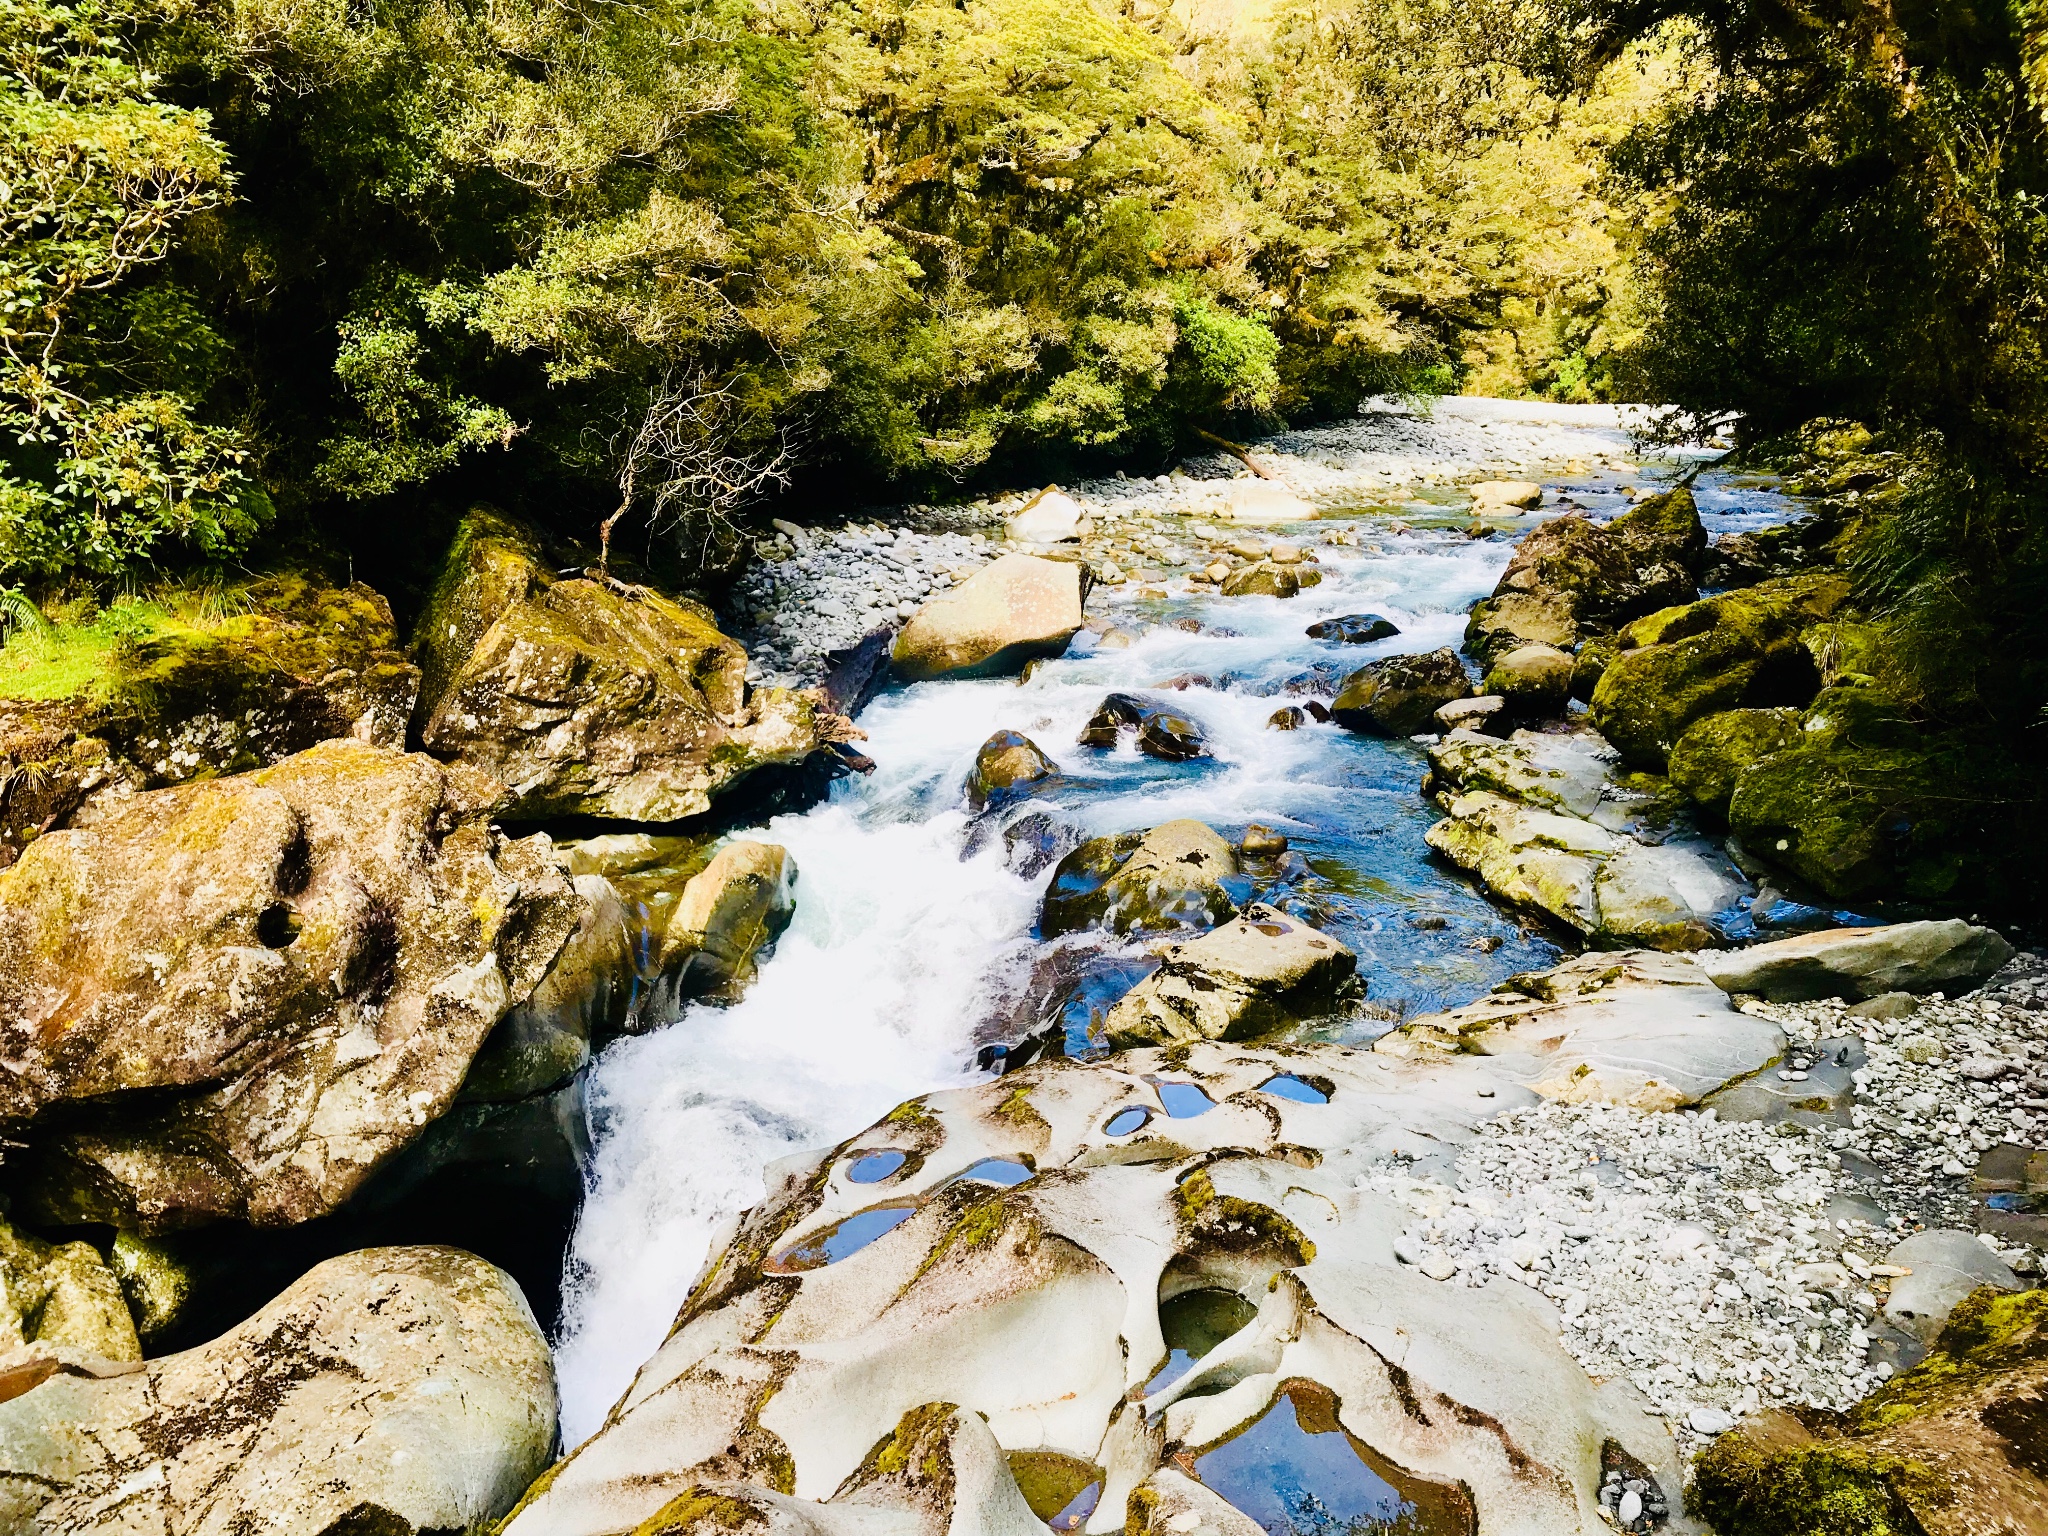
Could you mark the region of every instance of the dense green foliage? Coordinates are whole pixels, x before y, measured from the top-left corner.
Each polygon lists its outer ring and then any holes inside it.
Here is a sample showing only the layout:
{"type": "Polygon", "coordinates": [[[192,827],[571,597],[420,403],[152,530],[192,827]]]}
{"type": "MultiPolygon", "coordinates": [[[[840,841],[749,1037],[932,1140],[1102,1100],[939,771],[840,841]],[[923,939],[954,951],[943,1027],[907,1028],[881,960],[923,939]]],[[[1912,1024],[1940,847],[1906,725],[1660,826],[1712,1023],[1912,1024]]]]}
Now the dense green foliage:
{"type": "Polygon", "coordinates": [[[1466,370],[1583,397],[1596,386],[1589,351],[1621,249],[1587,210],[1599,147],[1645,115],[1673,79],[1636,55],[1586,100],[1543,94],[1527,72],[1534,0],[1289,0],[1256,32],[1214,38],[1176,20],[1054,0],[663,0],[631,8],[560,0],[397,0],[367,8],[326,0],[4,0],[7,374],[0,381],[0,580],[119,575],[149,564],[237,554],[261,536],[354,554],[403,597],[462,505],[483,495],[587,537],[609,515],[681,529],[714,562],[738,512],[793,481],[929,491],[1075,459],[1163,461],[1198,428],[1231,431],[1350,409],[1366,392],[1453,387],[1466,370]]]}

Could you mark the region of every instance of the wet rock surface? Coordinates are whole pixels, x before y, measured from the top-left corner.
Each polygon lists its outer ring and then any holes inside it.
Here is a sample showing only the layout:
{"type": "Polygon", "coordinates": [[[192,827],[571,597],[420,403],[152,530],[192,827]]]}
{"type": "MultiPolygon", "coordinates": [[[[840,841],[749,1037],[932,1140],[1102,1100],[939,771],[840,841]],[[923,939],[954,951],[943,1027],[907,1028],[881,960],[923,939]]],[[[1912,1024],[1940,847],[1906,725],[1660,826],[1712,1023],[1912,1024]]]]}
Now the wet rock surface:
{"type": "Polygon", "coordinates": [[[1211,756],[1201,725],[1167,704],[1138,695],[1120,693],[1108,696],[1090,719],[1079,737],[1080,744],[1099,749],[1114,749],[1128,736],[1141,753],[1167,761],[1182,762],[1211,756]]]}
{"type": "Polygon", "coordinates": [[[1356,957],[1345,946],[1271,907],[1253,903],[1235,919],[1200,937],[1168,947],[1159,968],[1122,998],[1110,1012],[1105,1028],[1112,1042],[1120,1046],[1225,1039],[1253,1039],[1276,1028],[1332,1009],[1356,967],[1356,957]]]}
{"type": "Polygon", "coordinates": [[[1415,656],[1396,656],[1373,662],[1346,677],[1330,707],[1335,721],[1347,729],[1387,737],[1410,736],[1431,727],[1437,708],[1471,694],[1473,690],[1460,659],[1448,648],[1415,656]]]}

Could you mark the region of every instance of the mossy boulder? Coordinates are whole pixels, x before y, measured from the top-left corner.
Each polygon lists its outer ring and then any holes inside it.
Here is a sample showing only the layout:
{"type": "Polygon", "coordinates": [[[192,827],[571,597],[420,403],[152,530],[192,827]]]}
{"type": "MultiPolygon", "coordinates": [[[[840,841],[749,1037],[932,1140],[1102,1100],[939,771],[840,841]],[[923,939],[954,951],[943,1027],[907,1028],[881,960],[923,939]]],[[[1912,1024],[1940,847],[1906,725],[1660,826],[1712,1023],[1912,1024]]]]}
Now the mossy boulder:
{"type": "Polygon", "coordinates": [[[1737,778],[1728,805],[1728,823],[1751,853],[1802,878],[1833,899],[1850,900],[1882,893],[1939,903],[1965,886],[1989,891],[2011,841],[2012,806],[2003,786],[2022,780],[2021,770],[1977,744],[1922,732],[1887,695],[1874,688],[1838,687],[1824,691],[1803,714],[1797,742],[1750,764],[1737,778]]]}
{"type": "Polygon", "coordinates": [[[436,756],[480,769],[506,787],[502,817],[519,822],[581,815],[652,823],[679,820],[708,811],[713,799],[762,766],[799,762],[822,748],[817,697],[788,689],[747,690],[745,650],[719,631],[708,609],[646,589],[583,577],[544,584],[497,615],[457,670],[422,731],[422,743],[436,756]]]}
{"type": "Polygon", "coordinates": [[[1718,1438],[1697,1460],[1694,1501],[1697,1511],[1722,1536],[1960,1536],[1976,1532],[2041,1530],[2048,1505],[2048,1291],[2005,1294],[1986,1286],[1958,1305],[1927,1359],[1845,1413],[1772,1411],[1718,1438]]]}
{"type": "Polygon", "coordinates": [[[1061,860],[1043,899],[1039,931],[1046,937],[1099,925],[1117,932],[1164,932],[1193,927],[1206,928],[1232,918],[1239,903],[1224,883],[1238,876],[1237,855],[1227,840],[1202,822],[1181,819],[1144,831],[1090,839],[1061,860]]]}
{"type": "Polygon", "coordinates": [[[12,1067],[0,1080],[0,1118],[27,1150],[8,1159],[17,1212],[52,1225],[97,1223],[147,1232],[232,1217],[281,1226],[329,1213],[452,1102],[486,1033],[539,983],[574,928],[582,905],[540,837],[511,842],[489,826],[461,778],[426,756],[333,741],[265,770],[139,794],[85,826],[39,837],[0,879],[0,1045],[12,1067]]]}
{"type": "Polygon", "coordinates": [[[1405,737],[1433,729],[1435,712],[1443,705],[1474,693],[1462,663],[1455,652],[1447,648],[1419,655],[1395,656],[1375,661],[1347,676],[1331,707],[1332,718],[1347,729],[1365,734],[1389,737],[1405,737]]]}
{"type": "Polygon", "coordinates": [[[1575,514],[1546,521],[1525,537],[1491,596],[1475,606],[1466,631],[1465,648],[1485,662],[1528,642],[1570,651],[1590,635],[1606,632],[1643,613],[1694,599],[1706,540],[1690,490],[1679,488],[1650,498],[1605,526],[1575,514]]]}
{"type": "Polygon", "coordinates": [[[1527,717],[1561,712],[1570,696],[1575,671],[1573,656],[1552,646],[1532,643],[1519,646],[1496,657],[1481,684],[1482,694],[1502,696],[1513,711],[1527,717]]]}
{"type": "Polygon", "coordinates": [[[507,611],[551,583],[552,574],[543,563],[540,542],[535,532],[487,507],[476,507],[462,520],[412,634],[412,654],[421,678],[416,728],[422,730],[487,631],[507,611]]]}
{"type": "Polygon", "coordinates": [[[49,1243],[0,1220],[0,1310],[0,1355],[34,1344],[46,1355],[61,1351],[113,1362],[133,1362],[142,1359],[141,1343],[120,1280],[96,1249],[82,1241],[49,1243]]]}
{"type": "Polygon", "coordinates": [[[1670,753],[1669,780],[1685,792],[1695,806],[1717,819],[1725,819],[1736,782],[1745,770],[1772,754],[1790,748],[1800,740],[1799,712],[1788,709],[1735,709],[1706,716],[1689,726],[1670,753]]]}
{"type": "Polygon", "coordinates": [[[1246,565],[1228,575],[1221,584],[1222,595],[1230,597],[1260,595],[1287,598],[1295,596],[1301,589],[1319,584],[1322,574],[1310,566],[1277,563],[1271,560],[1260,560],[1246,565]]]}
{"type": "Polygon", "coordinates": [[[1821,677],[1800,635],[1810,625],[1827,620],[1847,598],[1849,584],[1842,578],[1824,574],[1772,583],[1652,613],[1626,626],[1591,695],[1593,724],[1633,765],[1663,773],[1673,747],[1694,721],[1729,709],[1805,705],[1819,689],[1821,677]]]}

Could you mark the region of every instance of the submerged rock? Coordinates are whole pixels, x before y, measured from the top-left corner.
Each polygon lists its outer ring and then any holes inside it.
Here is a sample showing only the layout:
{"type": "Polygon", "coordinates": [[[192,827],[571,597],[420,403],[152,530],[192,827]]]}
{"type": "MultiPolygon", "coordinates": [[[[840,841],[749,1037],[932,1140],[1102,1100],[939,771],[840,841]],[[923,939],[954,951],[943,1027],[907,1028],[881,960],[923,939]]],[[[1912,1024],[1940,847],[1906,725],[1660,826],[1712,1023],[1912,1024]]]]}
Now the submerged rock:
{"type": "MultiPolygon", "coordinates": [[[[1476,1127],[1474,1084],[1499,1080],[1483,1057],[1412,1062],[1330,1046],[1278,1050],[1199,1042],[1091,1066],[1055,1060],[909,1104],[812,1164],[792,1170],[712,1258],[667,1339],[602,1428],[536,1486],[505,1528],[506,1536],[593,1536],[636,1529],[709,1531],[719,1520],[853,1536],[854,1506],[869,1502],[864,1530],[1028,1533],[1005,1459],[1062,1454],[1083,1463],[1102,1489],[1081,1531],[1247,1535],[1258,1527],[1232,1504],[1272,1479],[1236,1481],[1205,1452],[1272,1411],[1303,1420],[1335,1458],[1371,1457],[1420,1509],[1415,1526],[1434,1535],[1598,1529],[1603,1453],[1622,1455],[1671,1491],[1682,1485],[1670,1436],[1625,1381],[1593,1382],[1560,1346],[1556,1311],[1520,1284],[1444,1285],[1395,1257],[1407,1211],[1360,1176],[1395,1150],[1463,1145],[1476,1127]],[[1160,1374],[1186,1334],[1169,1332],[1173,1298],[1206,1288],[1230,1299],[1230,1323],[1172,1378],[1160,1374]],[[864,1243],[845,1244],[848,1219],[878,1208],[876,1188],[848,1177],[861,1160],[889,1147],[916,1156],[886,1189],[892,1224],[864,1243]],[[956,1177],[993,1157],[1029,1175],[1006,1189],[956,1177]],[[1314,1079],[1314,1104],[1259,1091],[1285,1074],[1314,1079]],[[1162,1087],[1207,1101],[1206,1110],[1169,1117],[1162,1087]]],[[[1301,1492],[1350,1505],[1340,1466],[1319,1456],[1301,1492]]]]}
{"type": "Polygon", "coordinates": [[[1151,829],[1088,840],[1061,860],[1043,899],[1039,930],[1047,937],[1098,925],[1120,932],[1214,926],[1235,916],[1238,904],[1222,882],[1238,875],[1237,856],[1228,841],[1200,821],[1178,820],[1151,829]]]}
{"type": "Polygon", "coordinates": [[[1352,644],[1368,643],[1400,634],[1400,629],[1389,620],[1377,614],[1352,614],[1321,621],[1307,627],[1305,632],[1310,638],[1352,644]]]}
{"type": "Polygon", "coordinates": [[[1465,636],[1465,648],[1484,662],[1528,642],[1572,651],[1584,640],[1658,608],[1693,600],[1706,538],[1690,491],[1682,488],[1650,498],[1604,527],[1576,514],[1545,521],[1523,538],[1492,596],[1475,606],[1465,636]]]}
{"type": "Polygon", "coordinates": [[[440,1248],[385,1248],[322,1263],[249,1320],[211,1343],[109,1378],[59,1366],[23,1388],[21,1371],[6,1374],[16,1393],[0,1404],[0,1483],[8,1528],[42,1532],[248,1530],[412,1536],[483,1529],[507,1511],[548,1461],[555,1435],[556,1396],[548,1347],[515,1284],[504,1273],[466,1254],[440,1248]]]}
{"type": "Polygon", "coordinates": [[[1057,767],[1030,738],[1009,729],[995,732],[979,749],[965,790],[969,806],[979,809],[1030,793],[1035,788],[1050,783],[1058,777],[1057,767]]]}
{"type": "Polygon", "coordinates": [[[584,910],[541,836],[512,842],[483,825],[457,777],[428,757],[336,741],[257,772],[143,794],[90,827],[43,836],[0,881],[0,1034],[14,1068],[0,1083],[0,1112],[32,1146],[16,1186],[39,1219],[152,1229],[238,1216],[268,1226],[327,1213],[453,1100],[479,1044],[507,1010],[533,992],[584,910]],[[64,1111],[87,1101],[97,1106],[89,1121],[64,1111]]]}
{"type": "Polygon", "coordinates": [[[1975,1292],[1955,1312],[1927,1359],[1845,1413],[1770,1411],[1717,1438],[1696,1463],[1696,1495],[1701,1514],[1726,1536],[1823,1536],[1852,1531],[1877,1536],[1967,1536],[1977,1532],[2037,1533],[2048,1528],[2048,1467],[2041,1458],[2041,1403],[2048,1394],[2048,1291],[2006,1295],[1989,1288],[1975,1292]]]}
{"type": "Polygon", "coordinates": [[[1202,728],[1190,718],[1162,704],[1132,694],[1118,693],[1107,696],[1091,717],[1078,739],[1081,745],[1104,749],[1115,748],[1125,731],[1134,732],[1138,749],[1146,755],[1168,761],[1188,761],[1211,756],[1202,728]]]}
{"type": "Polygon", "coordinates": [[[718,630],[708,609],[647,590],[580,578],[546,583],[537,575],[533,594],[504,608],[458,667],[421,733],[428,751],[482,769],[506,786],[508,819],[592,816],[662,823],[699,815],[720,795],[759,767],[797,763],[822,748],[821,724],[815,695],[782,689],[747,690],[745,651],[718,630]]]}
{"type": "Polygon", "coordinates": [[[993,676],[1016,672],[1031,658],[1060,655],[1083,622],[1082,607],[1089,583],[1088,567],[1079,562],[1008,553],[980,569],[959,586],[921,606],[898,633],[891,655],[896,672],[910,682],[946,676],[993,676]]]}
{"type": "Polygon", "coordinates": [[[1409,736],[1430,728],[1436,710],[1442,705],[1469,696],[1473,691],[1457,653],[1447,648],[1424,654],[1388,657],[1368,664],[1346,678],[1331,707],[1336,722],[1348,729],[1366,734],[1393,737],[1409,736]]]}
{"type": "Polygon", "coordinates": [[[1233,920],[1196,939],[1172,945],[1164,953],[1160,969],[1144,979],[1109,1012],[1105,1028],[1114,1045],[1165,1044],[1202,1039],[1251,1039],[1289,1022],[1326,1012],[1335,1005],[1340,989],[1356,970],[1356,956],[1339,942],[1273,908],[1255,903],[1233,920]]]}
{"type": "Polygon", "coordinates": [[[1999,969],[2016,951],[1996,932],[1955,918],[1866,928],[1830,929],[1701,957],[1701,964],[1715,982],[1731,993],[1754,993],[1779,1002],[1830,997],[1865,999],[1892,993],[1917,993],[1973,986],[1999,969]]]}

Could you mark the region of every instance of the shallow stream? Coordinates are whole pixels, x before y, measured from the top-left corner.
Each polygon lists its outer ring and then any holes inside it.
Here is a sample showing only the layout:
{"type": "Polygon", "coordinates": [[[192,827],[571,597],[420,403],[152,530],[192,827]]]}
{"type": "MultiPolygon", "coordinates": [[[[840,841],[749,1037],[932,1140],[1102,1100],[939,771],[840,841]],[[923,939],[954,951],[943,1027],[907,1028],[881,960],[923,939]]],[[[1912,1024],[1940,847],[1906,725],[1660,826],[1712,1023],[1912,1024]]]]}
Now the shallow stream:
{"type": "MultiPolygon", "coordinates": [[[[1026,681],[941,681],[888,691],[860,716],[876,772],[839,781],[828,802],[745,834],[785,845],[798,867],[796,918],[745,998],[731,1007],[695,1006],[658,1031],[613,1042],[594,1064],[588,1086],[594,1154],[567,1275],[558,1363],[567,1444],[591,1434],[663,1337],[722,1223],[762,1197],[767,1164],[847,1138],[905,1099],[975,1077],[977,1050],[1054,1019],[1070,1052],[1086,1053],[1102,1010],[1151,963],[1142,948],[1089,937],[1062,963],[1033,933],[1048,870],[1015,873],[999,837],[974,837],[961,790],[980,744],[998,729],[1021,730],[1057,761],[1065,780],[1035,803],[1091,837],[1193,816],[1235,839],[1255,820],[1286,835],[1289,853],[1248,867],[1248,885],[1335,935],[1358,953],[1367,1003],[1325,1034],[1369,1039],[1403,1016],[1466,1002],[1506,976],[1556,962],[1553,938],[1497,908],[1428,852],[1422,834],[1438,815],[1417,791],[1426,766],[1420,744],[1359,737],[1329,724],[1269,730],[1280,683],[1320,663],[1350,670],[1375,657],[1459,645],[1469,604],[1492,590],[1520,534],[1560,509],[1493,519],[1491,537],[1469,538],[1469,497],[1450,483],[1521,471],[1600,517],[1626,510],[1625,486],[1650,488],[1692,467],[1692,461],[1641,459],[1612,412],[1446,401],[1431,422],[1396,414],[1275,440],[1273,457],[1324,511],[1316,522],[1255,532],[1314,549],[1324,580],[1294,599],[1099,595],[1089,607],[1119,633],[1089,632],[1026,681]],[[1205,731],[1214,759],[1180,764],[1077,745],[1081,727],[1109,691],[1145,691],[1187,672],[1221,683],[1165,695],[1205,731]],[[1323,643],[1303,633],[1314,621],[1358,612],[1385,615],[1401,633],[1370,644],[1323,643]],[[1413,484],[1389,487],[1389,465],[1414,464],[1413,484]],[[1349,528],[1356,547],[1321,542],[1349,528]]],[[[1710,533],[1783,521],[1789,505],[1767,486],[1706,471],[1695,486],[1710,533]]],[[[1123,481],[1074,488],[1114,507],[1123,481]]],[[[1193,543],[1183,525],[1205,520],[1164,516],[1169,538],[1193,543]]]]}

